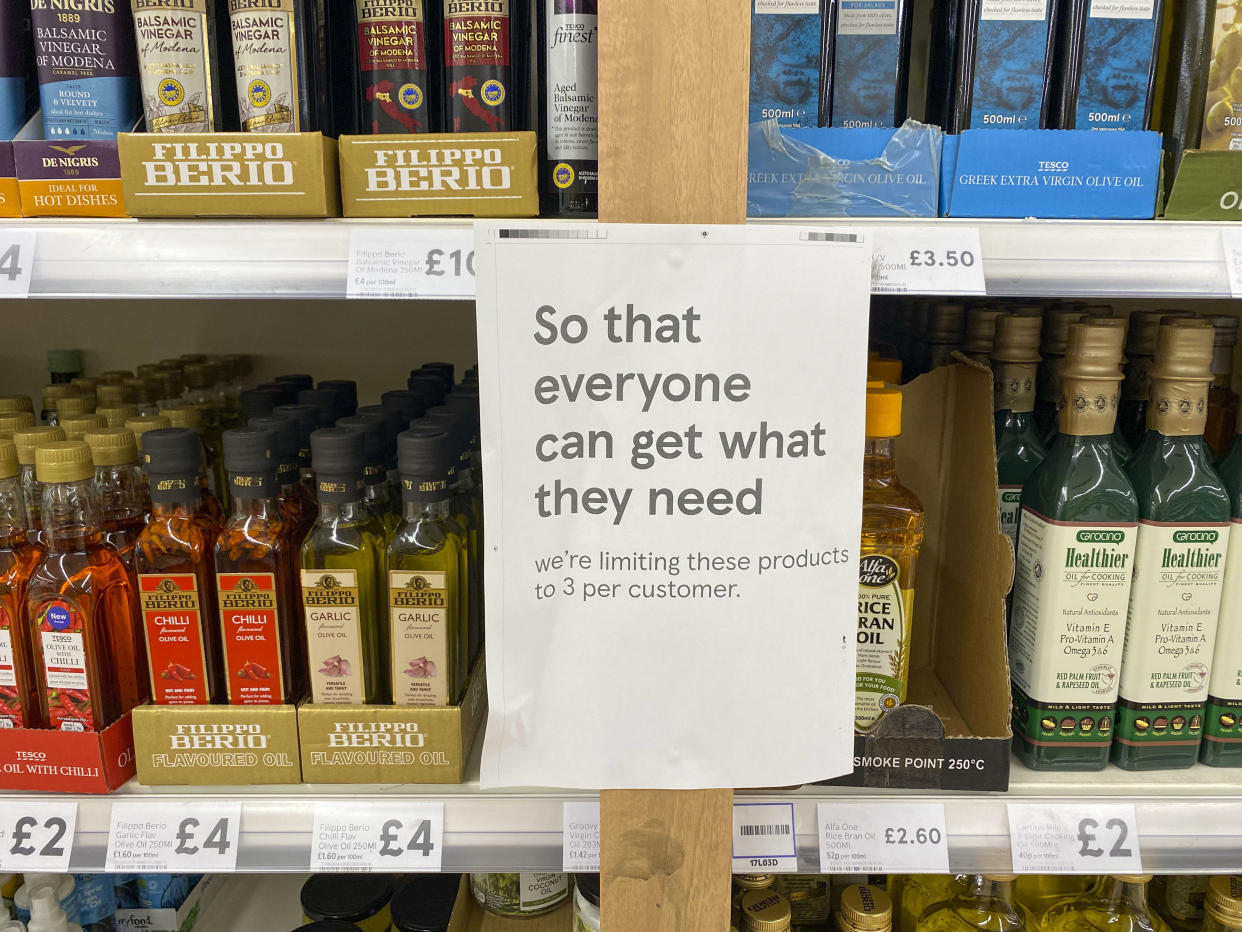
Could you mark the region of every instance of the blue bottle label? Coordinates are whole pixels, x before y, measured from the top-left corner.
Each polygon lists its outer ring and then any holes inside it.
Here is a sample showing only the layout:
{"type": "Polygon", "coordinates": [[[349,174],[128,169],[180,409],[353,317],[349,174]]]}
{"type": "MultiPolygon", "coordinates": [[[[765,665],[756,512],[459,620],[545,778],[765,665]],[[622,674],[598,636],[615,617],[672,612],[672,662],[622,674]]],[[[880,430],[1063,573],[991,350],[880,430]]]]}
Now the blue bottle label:
{"type": "Polygon", "coordinates": [[[894,125],[896,88],[900,51],[900,8],[898,0],[840,0],[834,55],[832,125],[839,127],[890,127],[894,125]]]}
{"type": "Polygon", "coordinates": [[[1045,74],[1049,40],[1049,0],[982,0],[978,22],[970,128],[1039,129],[1045,91],[1045,74]]]}
{"type": "Polygon", "coordinates": [[[1157,22],[1155,0],[1092,0],[1086,25],[1075,125],[1077,129],[1108,130],[1145,130],[1155,53],[1157,22]]]}

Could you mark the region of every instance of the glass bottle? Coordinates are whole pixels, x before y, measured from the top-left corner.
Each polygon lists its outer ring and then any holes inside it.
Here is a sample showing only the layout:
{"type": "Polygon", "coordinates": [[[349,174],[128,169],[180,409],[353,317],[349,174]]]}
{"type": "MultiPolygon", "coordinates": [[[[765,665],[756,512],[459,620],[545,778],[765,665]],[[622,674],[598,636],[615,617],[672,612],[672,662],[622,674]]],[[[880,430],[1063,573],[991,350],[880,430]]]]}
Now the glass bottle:
{"type": "Polygon", "coordinates": [[[919,919],[931,906],[945,902],[967,890],[968,875],[937,875],[901,875],[896,884],[890,881],[889,892],[895,907],[895,926],[898,932],[914,932],[919,919]]]}
{"type": "Polygon", "coordinates": [[[1194,317],[1190,311],[1164,309],[1134,311],[1131,315],[1125,350],[1127,361],[1117,422],[1117,428],[1132,450],[1137,450],[1147,433],[1147,411],[1150,394],[1150,373],[1156,351],[1158,331],[1163,320],[1194,317]]]}
{"type": "Polygon", "coordinates": [[[1152,932],[1169,932],[1168,926],[1148,905],[1148,886],[1152,875],[1111,875],[1103,878],[1087,892],[1073,899],[1062,900],[1046,912],[1040,919],[1040,932],[1152,932]]]}
{"type": "Polygon", "coordinates": [[[364,479],[365,483],[364,504],[381,525],[386,539],[396,530],[400,513],[399,503],[392,496],[392,490],[387,480],[388,434],[385,420],[373,415],[355,415],[337,420],[337,427],[357,431],[363,436],[365,462],[364,479]]]}
{"type": "Polygon", "coordinates": [[[875,387],[866,392],[866,444],[864,456],[862,535],[860,553],[856,680],[855,729],[867,732],[887,713],[905,702],[908,686],[912,617],[917,562],[924,535],[924,511],[916,495],[899,481],[894,457],[895,442],[901,431],[901,390],[875,387]]]}
{"type": "Polygon", "coordinates": [[[172,427],[192,429],[199,435],[204,454],[204,475],[207,490],[221,503],[222,509],[228,505],[228,484],[222,457],[220,434],[218,426],[209,430],[204,419],[205,414],[215,419],[216,413],[206,405],[199,406],[183,401],[177,401],[160,407],[160,416],[166,418],[172,427]]]}
{"type": "Polygon", "coordinates": [[[216,543],[214,556],[229,700],[233,705],[270,705],[296,702],[302,696],[305,680],[305,655],[299,651],[301,639],[294,630],[297,613],[288,601],[293,590],[287,518],[277,500],[275,437],[268,431],[255,428],[239,428],[223,432],[222,442],[232,495],[231,514],[216,543]]]}
{"type": "Polygon", "coordinates": [[[334,135],[328,100],[327,10],[324,0],[283,0],[277,5],[264,7],[261,13],[248,4],[234,1],[229,4],[235,72],[236,94],[241,129],[246,132],[275,133],[296,133],[321,131],[327,135],[334,135]]]}
{"type": "Polygon", "coordinates": [[[598,0],[575,0],[570,3],[540,0],[536,13],[538,44],[537,66],[542,99],[539,108],[542,211],[546,216],[595,217],[598,207],[598,0]]]}
{"type": "Polygon", "coordinates": [[[248,426],[270,431],[275,437],[277,459],[277,483],[279,487],[278,500],[287,517],[289,539],[294,553],[299,552],[302,544],[314,523],[317,512],[316,499],[307,492],[301,481],[298,425],[289,415],[274,415],[252,418],[248,426]]]}
{"type": "Polygon", "coordinates": [[[27,588],[31,574],[46,553],[43,546],[29,540],[16,446],[11,439],[0,439],[0,728],[41,727],[33,655],[25,624],[27,588]]]}
{"type": "Polygon", "coordinates": [[[1100,770],[1106,766],[1113,733],[1118,674],[1137,535],[1138,503],[1132,483],[1117,460],[1112,440],[1119,396],[1123,331],[1094,323],[1071,324],[1061,375],[1060,431],[1048,454],[1025,484],[1022,496],[1009,643],[1014,700],[1014,743],[1016,753],[1027,767],[1040,770],[1100,770]]]}
{"type": "Polygon", "coordinates": [[[62,416],[58,419],[59,425],[64,432],[67,440],[76,441],[82,441],[88,432],[107,428],[107,422],[105,418],[95,413],[78,415],[62,416]]]}
{"type": "Polygon", "coordinates": [[[1002,530],[1016,547],[1022,487],[1048,453],[1035,421],[1035,389],[1040,358],[1038,352],[1042,322],[1039,317],[1008,315],[996,321],[994,347],[992,352],[999,505],[1002,530]]]}
{"type": "Polygon", "coordinates": [[[175,427],[146,434],[143,457],[151,482],[152,512],[135,549],[140,605],[143,617],[154,703],[164,705],[221,703],[227,699],[214,567],[214,550],[221,526],[203,505],[199,476],[202,461],[201,444],[195,431],[175,427]]]}
{"type": "Polygon", "coordinates": [[[916,926],[916,932],[1023,932],[1029,927],[1029,918],[1016,903],[1014,890],[1016,875],[1009,874],[968,875],[965,890],[953,896],[947,901],[929,907],[920,917],[916,926]]]}
{"type": "Polygon", "coordinates": [[[319,704],[354,704],[383,705],[391,702],[389,628],[383,619],[385,538],[383,526],[364,503],[364,436],[348,428],[322,428],[311,434],[312,455],[318,488],[319,516],[301,548],[301,591],[306,621],[312,701],[319,704]]]}
{"type": "Polygon", "coordinates": [[[447,706],[458,700],[454,688],[465,679],[459,668],[464,663],[458,656],[459,632],[465,622],[461,615],[459,570],[465,545],[451,517],[455,460],[447,433],[415,434],[407,431],[399,436],[398,451],[404,510],[402,521],[387,548],[388,602],[391,628],[393,701],[397,705],[447,706]]]}
{"type": "Polygon", "coordinates": [[[1222,597],[1215,655],[1213,659],[1204,723],[1204,739],[1200,748],[1200,761],[1211,766],[1242,766],[1242,415],[1240,415],[1235,439],[1229,453],[1217,468],[1231,500],[1231,518],[1224,590],[1222,597]]]}
{"type": "Polygon", "coordinates": [[[967,310],[966,330],[962,351],[968,358],[987,366],[991,366],[997,321],[1005,312],[999,308],[991,307],[972,307],[967,310]]]}
{"type": "Polygon", "coordinates": [[[1204,923],[1205,915],[1205,902],[1210,878],[1206,876],[1184,875],[1176,875],[1164,877],[1155,877],[1149,886],[1149,901],[1154,912],[1166,921],[1175,932],[1199,932],[1204,923]]]}
{"type": "Polygon", "coordinates": [[[1044,311],[1042,327],[1040,354],[1042,358],[1037,375],[1035,418],[1038,430],[1046,445],[1051,443],[1056,435],[1058,427],[1058,408],[1061,396],[1060,382],[1070,325],[1084,320],[1084,312],[1069,308],[1050,308],[1044,311]]]}
{"type": "Polygon", "coordinates": [[[1019,876],[1016,882],[1015,893],[1018,904],[1037,920],[1034,925],[1038,925],[1039,917],[1058,902],[1066,898],[1078,896],[1088,891],[1095,882],[1095,878],[1088,875],[1076,875],[1035,874],[1019,876]]]}
{"type": "Polygon", "coordinates": [[[743,896],[741,907],[742,932],[786,932],[791,928],[792,912],[789,901],[782,895],[774,890],[750,891],[743,896]]]}
{"type": "MultiPolygon", "coordinates": [[[[143,439],[146,433],[171,427],[171,422],[165,417],[158,415],[140,415],[127,418],[123,426],[134,435],[136,448],[139,455],[139,468],[143,485],[143,500],[148,506],[148,515],[150,498],[149,478],[144,465],[143,452],[143,439]]],[[[218,520],[223,521],[222,509],[218,513],[218,520]]],[[[216,508],[219,509],[219,503],[212,497],[216,508]]],[[[205,482],[202,487],[206,491],[205,482]]]]}
{"type": "Polygon", "coordinates": [[[105,428],[87,433],[83,438],[90,448],[95,470],[95,488],[99,499],[101,524],[104,540],[114,546],[126,566],[132,571],[134,566],[134,548],[144,525],[149,504],[143,501],[144,494],[149,494],[140,469],[134,435],[126,428],[105,428]]]}
{"type": "Polygon", "coordinates": [[[378,0],[354,0],[360,104],[363,119],[359,130],[369,135],[440,132],[440,100],[429,84],[429,73],[438,73],[438,67],[430,62],[429,56],[439,50],[437,21],[428,19],[429,10],[423,0],[394,5],[378,0]],[[391,35],[400,35],[404,41],[397,43],[390,40],[391,35]]]}
{"type": "Polygon", "coordinates": [[[1211,878],[1208,884],[1204,905],[1205,917],[1201,932],[1235,932],[1242,929],[1242,877],[1236,876],[1216,876],[1211,878]]]}
{"type": "Polygon", "coordinates": [[[85,443],[68,441],[42,445],[36,451],[37,477],[43,486],[42,507],[47,552],[32,574],[28,589],[27,606],[40,706],[40,721],[47,727],[68,731],[101,731],[148,696],[145,671],[138,663],[139,645],[134,642],[135,597],[128,572],[113,548],[103,541],[89,447],[85,443]]]}
{"type": "Polygon", "coordinates": [[[845,888],[841,895],[838,914],[838,932],[889,932],[893,927],[893,906],[888,894],[880,888],[867,885],[852,885],[845,888]]]}
{"type": "Polygon", "coordinates": [[[1232,388],[1234,355],[1238,339],[1239,329],[1238,319],[1227,315],[1212,316],[1208,320],[1215,329],[1215,339],[1211,368],[1213,379],[1208,396],[1208,414],[1204,437],[1215,459],[1220,459],[1227,453],[1234,436],[1234,428],[1239,414],[1239,398],[1232,388]]]}
{"type": "Polygon", "coordinates": [[[42,542],[42,487],[37,478],[36,465],[36,451],[39,446],[65,440],[64,432],[58,427],[50,426],[40,426],[17,431],[13,435],[20,467],[20,483],[30,537],[36,542],[42,542]]]}
{"type": "Polygon", "coordinates": [[[312,465],[310,443],[309,439],[312,432],[320,427],[318,410],[312,406],[295,404],[280,405],[273,409],[273,415],[290,417],[294,420],[297,428],[300,480],[306,493],[313,502],[316,492],[316,487],[312,465]]]}
{"type": "Polygon", "coordinates": [[[83,369],[83,359],[81,350],[75,349],[62,350],[53,349],[47,351],[46,357],[50,376],[50,381],[54,384],[70,384],[73,379],[81,376],[83,369]]]}
{"type": "Polygon", "coordinates": [[[1156,357],[1152,372],[1147,437],[1127,469],[1139,499],[1140,521],[1121,672],[1116,734],[1112,749],[1112,762],[1127,770],[1190,768],[1197,759],[1224,580],[1231,501],[1202,441],[1212,376],[1213,328],[1204,320],[1176,320],[1160,327],[1156,357]]]}

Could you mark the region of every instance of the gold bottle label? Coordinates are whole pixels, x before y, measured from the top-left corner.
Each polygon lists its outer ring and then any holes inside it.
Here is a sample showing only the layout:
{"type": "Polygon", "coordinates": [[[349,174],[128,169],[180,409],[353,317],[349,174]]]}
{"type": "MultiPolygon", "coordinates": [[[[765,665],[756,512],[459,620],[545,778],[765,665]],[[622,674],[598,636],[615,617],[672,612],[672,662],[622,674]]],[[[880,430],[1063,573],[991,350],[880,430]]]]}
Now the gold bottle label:
{"type": "Polygon", "coordinates": [[[856,656],[856,698],[855,727],[860,730],[868,730],[884,715],[905,702],[909,667],[913,590],[900,588],[900,567],[892,558],[881,554],[867,554],[860,559],[859,604],[856,656]]]}
{"type": "Polygon", "coordinates": [[[1203,434],[1206,426],[1208,408],[1207,401],[1209,383],[1204,381],[1180,381],[1161,379],[1153,379],[1152,384],[1151,402],[1148,408],[1148,427],[1166,436],[1193,436],[1203,434]]]}
{"type": "Polygon", "coordinates": [[[392,649],[393,704],[409,706],[443,706],[451,703],[450,653],[449,608],[446,574],[442,572],[409,572],[391,571],[389,575],[389,600],[392,649]]]}
{"type": "Polygon", "coordinates": [[[339,569],[335,570],[301,570],[302,595],[307,632],[307,644],[313,702],[317,704],[360,704],[365,702],[365,658],[362,645],[357,574],[355,570],[339,569]]]}
{"type": "Polygon", "coordinates": [[[1062,433],[1078,436],[1100,436],[1113,434],[1119,403],[1119,380],[1065,378],[1061,384],[1059,425],[1062,433]]]}
{"type": "Polygon", "coordinates": [[[1020,413],[1033,411],[1035,407],[1038,364],[1030,363],[996,362],[994,368],[994,409],[998,411],[1008,410],[1020,413]]]}

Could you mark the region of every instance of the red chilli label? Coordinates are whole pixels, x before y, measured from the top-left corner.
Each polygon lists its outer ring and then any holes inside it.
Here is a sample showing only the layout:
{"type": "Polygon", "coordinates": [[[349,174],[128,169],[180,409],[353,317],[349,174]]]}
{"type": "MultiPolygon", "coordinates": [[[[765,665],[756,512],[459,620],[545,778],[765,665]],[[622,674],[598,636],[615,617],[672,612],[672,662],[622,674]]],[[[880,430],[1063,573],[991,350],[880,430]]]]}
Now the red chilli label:
{"type": "Polygon", "coordinates": [[[142,613],[152,680],[152,692],[156,705],[193,705],[209,703],[204,637],[197,581],[193,574],[144,574],[139,577],[142,613]]]}
{"type": "Polygon", "coordinates": [[[44,677],[46,685],[50,724],[53,729],[81,732],[94,730],[93,711],[86,663],[85,624],[80,612],[66,601],[54,600],[45,604],[37,613],[35,628],[39,633],[44,677]]]}
{"type": "Polygon", "coordinates": [[[15,655],[13,641],[17,634],[14,630],[13,621],[15,614],[4,602],[0,600],[0,729],[19,728],[24,727],[25,717],[23,706],[24,699],[18,687],[15,655]]]}
{"type": "Polygon", "coordinates": [[[280,660],[281,652],[275,578],[271,573],[240,574],[223,573],[217,575],[224,643],[229,701],[235,705],[274,705],[284,703],[280,660]]]}

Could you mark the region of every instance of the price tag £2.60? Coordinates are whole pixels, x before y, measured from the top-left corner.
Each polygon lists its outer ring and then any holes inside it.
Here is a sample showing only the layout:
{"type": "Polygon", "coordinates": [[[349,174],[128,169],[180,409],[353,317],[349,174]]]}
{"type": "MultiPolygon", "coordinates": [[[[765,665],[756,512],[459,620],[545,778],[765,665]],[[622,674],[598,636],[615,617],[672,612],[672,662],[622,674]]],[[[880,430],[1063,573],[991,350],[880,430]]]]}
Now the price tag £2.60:
{"type": "Polygon", "coordinates": [[[163,803],[145,802],[114,802],[111,812],[111,821],[106,858],[106,871],[122,873],[150,873],[166,871],[193,873],[230,873],[236,868],[241,819],[240,802],[163,803]]]}
{"type": "Polygon", "coordinates": [[[942,227],[907,227],[877,228],[874,232],[874,244],[872,290],[874,294],[971,295],[987,294],[979,229],[975,227],[947,225],[942,227]]]}
{"type": "Polygon", "coordinates": [[[76,827],[78,807],[76,802],[50,802],[22,801],[0,810],[0,868],[7,872],[39,872],[64,873],[68,871],[76,827]]]}
{"type": "Polygon", "coordinates": [[[944,809],[943,804],[850,804],[820,803],[818,807],[821,873],[948,873],[948,853],[944,809]]]}
{"type": "Polygon", "coordinates": [[[398,804],[346,804],[317,803],[315,810],[310,870],[329,872],[437,872],[441,869],[443,853],[444,803],[398,804]]]}
{"type": "Polygon", "coordinates": [[[1008,804],[1013,869],[1019,873],[1108,874],[1113,873],[1143,873],[1135,810],[1132,804],[1093,804],[1048,806],[1032,804],[1008,804]]]}

